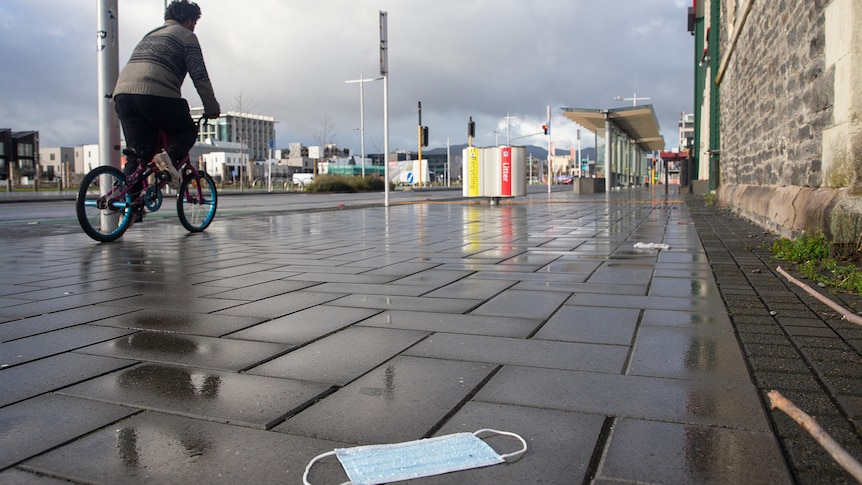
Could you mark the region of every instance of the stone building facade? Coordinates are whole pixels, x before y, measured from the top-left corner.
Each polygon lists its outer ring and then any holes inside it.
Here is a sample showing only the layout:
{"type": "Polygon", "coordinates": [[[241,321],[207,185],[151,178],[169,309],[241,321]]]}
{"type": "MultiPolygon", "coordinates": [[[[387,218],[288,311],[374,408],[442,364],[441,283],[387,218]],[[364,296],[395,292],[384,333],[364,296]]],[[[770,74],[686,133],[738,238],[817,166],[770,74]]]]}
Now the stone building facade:
{"type": "Polygon", "coordinates": [[[703,109],[718,108],[719,137],[715,137],[716,124],[701,122],[697,154],[701,162],[700,175],[720,178],[712,181],[720,201],[748,219],[790,238],[806,231],[822,231],[835,242],[857,251],[862,240],[862,43],[862,2],[855,0],[756,1],[752,0],[696,1],[706,27],[702,32],[713,37],[714,49],[705,48],[698,64],[705,80],[703,109]],[[715,158],[718,169],[710,174],[702,168],[709,156],[715,158]]]}

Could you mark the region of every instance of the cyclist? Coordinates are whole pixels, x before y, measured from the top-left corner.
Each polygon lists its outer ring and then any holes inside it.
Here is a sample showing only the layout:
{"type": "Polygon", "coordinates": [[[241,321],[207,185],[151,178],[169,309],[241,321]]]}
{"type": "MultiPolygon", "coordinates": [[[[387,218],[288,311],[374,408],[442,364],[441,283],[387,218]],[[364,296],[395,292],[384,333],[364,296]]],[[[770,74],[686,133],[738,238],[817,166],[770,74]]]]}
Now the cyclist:
{"type": "MultiPolygon", "coordinates": [[[[180,181],[176,166],[194,145],[197,135],[197,126],[191,117],[188,102],[181,96],[181,87],[187,73],[191,78],[204,106],[206,118],[218,118],[220,111],[206,67],[200,45],[194,30],[201,13],[199,6],[187,0],[174,0],[166,7],[164,24],[145,35],[135,48],[127,64],[120,73],[113,95],[116,110],[122,126],[127,146],[135,151],[138,156],[128,157],[123,173],[128,175],[135,171],[139,162],[153,159],[160,169],[170,173],[172,188],[178,188],[180,181]],[[170,144],[166,151],[155,154],[160,130],[170,137],[170,144]]],[[[143,207],[135,208],[135,221],[142,219],[143,207]]],[[[131,187],[133,197],[141,191],[141,182],[131,187]]]]}

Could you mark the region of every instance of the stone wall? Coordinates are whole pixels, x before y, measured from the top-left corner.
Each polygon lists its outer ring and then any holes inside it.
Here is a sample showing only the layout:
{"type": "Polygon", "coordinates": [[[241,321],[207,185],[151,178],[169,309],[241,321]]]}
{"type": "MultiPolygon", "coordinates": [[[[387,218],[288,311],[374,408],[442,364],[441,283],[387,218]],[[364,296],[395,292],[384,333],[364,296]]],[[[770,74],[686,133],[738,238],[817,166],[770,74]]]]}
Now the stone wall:
{"type": "MultiPolygon", "coordinates": [[[[824,8],[821,1],[756,1],[744,26],[720,87],[721,105],[722,183],[737,184],[820,187],[822,179],[821,137],[824,130],[832,122],[832,97],[834,69],[826,70],[824,57],[825,37],[824,8]]],[[[728,52],[730,28],[723,30],[721,52],[728,52]]],[[[728,18],[725,4],[722,19],[728,18]]]]}
{"type": "Polygon", "coordinates": [[[862,94],[859,80],[862,76],[858,41],[862,39],[862,4],[859,0],[796,0],[754,1],[745,23],[740,27],[741,11],[750,0],[722,2],[721,56],[730,56],[720,84],[721,130],[721,148],[719,200],[742,215],[785,236],[791,237],[803,231],[820,230],[841,244],[860,244],[858,228],[862,227],[862,213],[855,213],[853,208],[861,206],[856,199],[862,183],[862,118],[858,116],[862,94]],[[735,47],[732,41],[737,30],[739,34],[735,47]]]}

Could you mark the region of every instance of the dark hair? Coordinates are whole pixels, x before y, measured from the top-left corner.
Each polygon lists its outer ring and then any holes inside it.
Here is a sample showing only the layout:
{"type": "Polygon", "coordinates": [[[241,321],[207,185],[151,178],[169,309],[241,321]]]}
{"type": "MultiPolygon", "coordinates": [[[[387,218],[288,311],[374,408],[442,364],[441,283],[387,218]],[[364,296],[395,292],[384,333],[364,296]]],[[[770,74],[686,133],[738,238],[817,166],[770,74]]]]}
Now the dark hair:
{"type": "Polygon", "coordinates": [[[185,0],[173,0],[167,7],[165,11],[165,20],[173,20],[181,24],[189,20],[198,20],[201,16],[200,8],[196,3],[185,0]]]}

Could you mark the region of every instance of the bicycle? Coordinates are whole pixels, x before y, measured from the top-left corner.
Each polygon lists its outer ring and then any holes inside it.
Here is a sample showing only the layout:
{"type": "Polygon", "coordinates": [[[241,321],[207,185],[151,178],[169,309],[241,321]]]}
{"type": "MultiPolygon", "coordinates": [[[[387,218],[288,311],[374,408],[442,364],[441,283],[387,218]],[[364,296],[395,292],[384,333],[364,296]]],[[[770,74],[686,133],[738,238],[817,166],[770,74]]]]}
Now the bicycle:
{"type": "MultiPolygon", "coordinates": [[[[169,183],[170,175],[158,168],[152,159],[144,163],[138,163],[137,169],[127,177],[121,170],[112,166],[100,166],[87,173],[83,178],[76,197],[76,214],[83,231],[93,239],[100,242],[110,242],[119,238],[132,226],[136,207],[147,212],[155,212],[161,208],[164,196],[162,189],[169,183]],[[130,188],[140,181],[143,189],[135,196],[131,195],[130,188]]],[[[181,180],[177,193],[177,214],[182,225],[190,232],[203,232],[214,219],[218,198],[215,182],[204,170],[198,170],[191,162],[187,153],[177,168],[181,180]]],[[[168,146],[168,137],[161,132],[158,151],[168,146]]],[[[128,157],[139,157],[135,150],[126,148],[123,153],[128,157]]],[[[205,121],[204,116],[197,122],[205,121]]]]}

